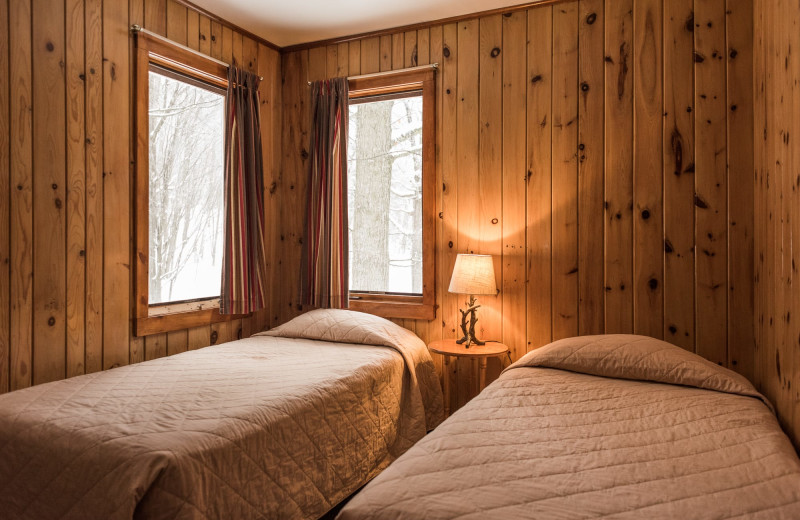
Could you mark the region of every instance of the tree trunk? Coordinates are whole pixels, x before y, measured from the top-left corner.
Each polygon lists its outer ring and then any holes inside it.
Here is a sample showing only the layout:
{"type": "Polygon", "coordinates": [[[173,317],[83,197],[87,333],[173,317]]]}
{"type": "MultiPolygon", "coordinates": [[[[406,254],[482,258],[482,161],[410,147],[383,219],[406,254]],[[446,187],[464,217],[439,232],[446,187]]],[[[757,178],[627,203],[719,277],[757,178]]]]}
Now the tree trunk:
{"type": "Polygon", "coordinates": [[[356,116],[357,134],[355,179],[356,183],[356,199],[354,203],[353,236],[351,242],[353,256],[360,259],[357,264],[366,267],[362,269],[353,269],[351,287],[356,290],[383,291],[388,290],[389,266],[389,212],[392,162],[390,154],[391,148],[391,102],[359,104],[356,116]],[[357,196],[365,193],[372,194],[370,198],[357,196]]]}

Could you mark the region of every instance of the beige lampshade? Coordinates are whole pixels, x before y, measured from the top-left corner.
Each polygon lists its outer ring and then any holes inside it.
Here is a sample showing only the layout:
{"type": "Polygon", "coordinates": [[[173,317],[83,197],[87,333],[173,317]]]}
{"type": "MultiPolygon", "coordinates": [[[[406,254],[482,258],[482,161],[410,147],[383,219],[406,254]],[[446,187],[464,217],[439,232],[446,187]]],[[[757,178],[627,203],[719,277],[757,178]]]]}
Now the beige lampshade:
{"type": "Polygon", "coordinates": [[[491,255],[462,254],[458,254],[455,263],[449,288],[449,293],[476,295],[493,295],[497,294],[496,282],[492,257],[491,255]]]}

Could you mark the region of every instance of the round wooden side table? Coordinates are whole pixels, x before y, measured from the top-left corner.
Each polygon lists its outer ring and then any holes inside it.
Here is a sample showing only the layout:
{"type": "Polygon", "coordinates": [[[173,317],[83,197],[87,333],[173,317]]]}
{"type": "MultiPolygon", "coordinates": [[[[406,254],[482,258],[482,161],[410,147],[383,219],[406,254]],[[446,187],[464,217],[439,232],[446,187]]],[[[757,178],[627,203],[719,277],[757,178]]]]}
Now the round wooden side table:
{"type": "Polygon", "coordinates": [[[479,365],[479,392],[484,389],[486,381],[487,359],[491,357],[505,357],[509,351],[507,346],[498,342],[488,342],[484,345],[472,345],[468,348],[462,344],[458,344],[455,339],[433,341],[428,346],[429,350],[444,356],[445,374],[443,387],[444,399],[445,415],[449,417],[450,409],[450,395],[449,366],[451,357],[460,357],[471,358],[478,361],[479,365]]]}

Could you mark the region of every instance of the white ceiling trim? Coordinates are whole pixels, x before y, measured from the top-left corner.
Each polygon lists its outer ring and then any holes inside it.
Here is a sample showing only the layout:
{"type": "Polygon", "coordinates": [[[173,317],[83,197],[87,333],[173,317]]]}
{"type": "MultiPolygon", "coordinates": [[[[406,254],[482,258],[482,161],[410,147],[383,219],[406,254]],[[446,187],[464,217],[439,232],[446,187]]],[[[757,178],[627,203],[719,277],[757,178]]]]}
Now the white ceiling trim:
{"type": "Polygon", "coordinates": [[[387,29],[513,6],[522,4],[521,0],[293,0],[193,0],[194,4],[256,35],[281,47],[387,29]]]}

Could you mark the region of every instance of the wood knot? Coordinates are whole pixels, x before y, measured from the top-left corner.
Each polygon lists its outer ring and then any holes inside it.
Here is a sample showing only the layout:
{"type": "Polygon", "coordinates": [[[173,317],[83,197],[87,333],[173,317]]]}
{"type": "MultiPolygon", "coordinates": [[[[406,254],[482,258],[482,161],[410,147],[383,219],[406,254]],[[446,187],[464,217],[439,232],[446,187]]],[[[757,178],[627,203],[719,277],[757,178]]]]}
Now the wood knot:
{"type": "Polygon", "coordinates": [[[443,48],[442,52],[444,57],[447,58],[449,58],[451,54],[449,47],[445,45],[443,48]]]}
{"type": "Polygon", "coordinates": [[[540,82],[542,80],[542,76],[540,75],[536,75],[532,77],[531,82],[533,84],[540,82]]]}
{"type": "Polygon", "coordinates": [[[586,23],[587,25],[591,25],[595,23],[597,18],[597,17],[596,13],[590,13],[586,18],[586,23]]]}
{"type": "Polygon", "coordinates": [[[495,225],[498,224],[499,220],[497,218],[493,218],[491,221],[491,223],[495,225]]]}
{"type": "Polygon", "coordinates": [[[46,47],[47,51],[52,52],[54,51],[55,47],[53,43],[48,41],[46,44],[46,47]]]}
{"type": "Polygon", "coordinates": [[[580,87],[583,92],[587,92],[589,91],[589,87],[588,83],[584,82],[583,82],[580,87]]]}
{"type": "Polygon", "coordinates": [[[56,198],[55,201],[55,205],[57,209],[61,209],[62,207],[62,202],[60,198],[56,198]]]}
{"type": "Polygon", "coordinates": [[[449,241],[448,243],[448,247],[452,249],[454,245],[452,241],[449,241]]]}
{"type": "Polygon", "coordinates": [[[731,49],[729,55],[729,56],[731,59],[735,59],[737,57],[738,53],[739,52],[735,49],[731,49]]]}
{"type": "Polygon", "coordinates": [[[654,278],[652,278],[648,281],[648,285],[651,290],[656,290],[658,287],[658,280],[654,278]]]}
{"type": "Polygon", "coordinates": [[[642,219],[647,220],[650,218],[650,213],[648,209],[646,209],[642,211],[641,214],[642,219]]]}
{"type": "Polygon", "coordinates": [[[210,337],[210,341],[212,345],[216,344],[218,340],[218,332],[216,331],[212,331],[210,337]]]}
{"type": "Polygon", "coordinates": [[[47,322],[50,327],[54,326],[56,322],[55,318],[51,316],[50,318],[49,316],[48,322],[47,322]]]}
{"type": "Polygon", "coordinates": [[[54,183],[51,186],[52,189],[55,190],[58,188],[58,185],[54,183]]]}
{"type": "Polygon", "coordinates": [[[501,51],[501,49],[497,47],[495,47],[491,50],[490,55],[493,58],[495,58],[500,55],[501,51]]]}

